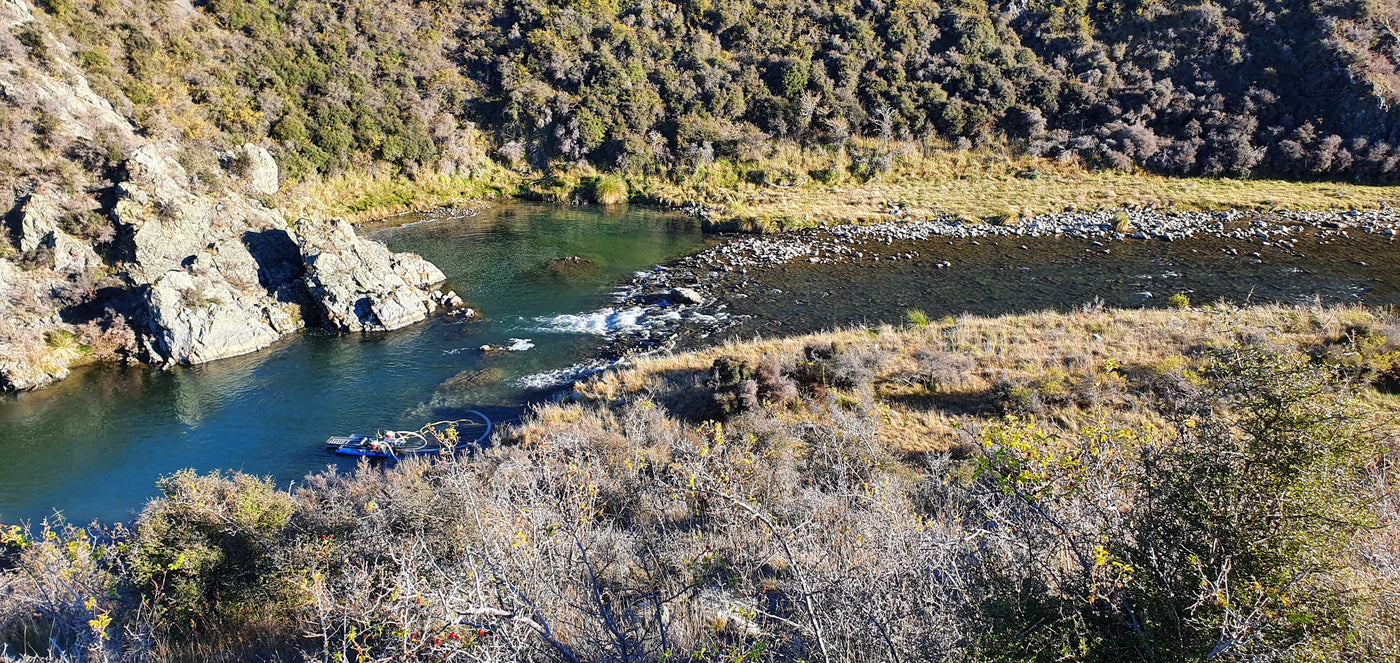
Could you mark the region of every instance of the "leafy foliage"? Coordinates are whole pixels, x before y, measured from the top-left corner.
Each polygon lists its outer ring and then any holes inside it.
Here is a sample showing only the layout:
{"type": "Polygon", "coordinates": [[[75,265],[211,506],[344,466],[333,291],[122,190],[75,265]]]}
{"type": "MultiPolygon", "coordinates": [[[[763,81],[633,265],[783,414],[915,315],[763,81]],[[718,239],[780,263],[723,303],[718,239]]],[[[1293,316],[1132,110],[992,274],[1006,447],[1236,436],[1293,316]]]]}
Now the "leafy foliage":
{"type": "MultiPolygon", "coordinates": [[[[1366,463],[1377,454],[1376,440],[1351,403],[1352,393],[1335,368],[1312,364],[1304,356],[1240,346],[1218,353],[1202,373],[1202,387],[1174,398],[1171,408],[1178,420],[1172,431],[1103,429],[1066,439],[1028,423],[991,428],[983,438],[988,450],[978,470],[1031,512],[1051,539],[1039,543],[1068,556],[1067,565],[1051,574],[1064,591],[1017,600],[1017,619],[1031,613],[1053,616],[1061,650],[1075,650],[1081,660],[1285,660],[1337,646],[1349,635],[1345,607],[1359,600],[1360,591],[1343,581],[1347,547],[1358,531],[1376,524],[1371,499],[1364,488],[1366,463]]],[[[1028,641],[994,635],[986,641],[995,649],[1029,655],[1028,641]]]]}
{"type": "Polygon", "coordinates": [[[191,471],[183,471],[158,482],[164,497],[145,510],[136,525],[130,579],[153,607],[158,621],[185,633],[215,621],[238,616],[270,598],[276,579],[270,572],[271,548],[296,508],[289,495],[277,492],[270,481],[238,473],[226,479],[218,474],[200,476],[191,471]]]}
{"type": "MultiPolygon", "coordinates": [[[[1230,176],[1255,172],[1389,181],[1396,171],[1397,42],[1388,27],[1391,13],[1364,0],[1320,0],[1308,3],[1072,2],[774,2],[763,0],[577,2],[573,0],[363,3],[350,0],[214,0],[190,12],[149,0],[50,0],[42,26],[57,33],[98,90],[147,133],[218,145],[270,139],[292,178],[385,164],[410,175],[426,165],[468,170],[478,155],[466,137],[477,127],[493,135],[502,161],[516,166],[589,163],[604,170],[667,172],[705,166],[716,158],[754,159],[777,140],[840,151],[853,136],[947,144],[992,144],[1114,168],[1230,176]]],[[[853,154],[856,170],[873,176],[888,168],[890,153],[853,154]]],[[[17,36],[36,62],[52,58],[42,36],[31,26],[17,36]]]]}

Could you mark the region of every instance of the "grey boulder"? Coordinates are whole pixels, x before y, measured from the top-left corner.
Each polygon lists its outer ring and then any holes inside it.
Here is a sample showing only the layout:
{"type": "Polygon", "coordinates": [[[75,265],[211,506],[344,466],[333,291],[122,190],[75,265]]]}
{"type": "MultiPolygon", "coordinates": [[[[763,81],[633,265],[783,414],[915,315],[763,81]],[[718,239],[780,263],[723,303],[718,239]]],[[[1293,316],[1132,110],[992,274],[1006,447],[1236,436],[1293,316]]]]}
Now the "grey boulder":
{"type": "Polygon", "coordinates": [[[358,237],[350,224],[338,219],[325,221],[304,219],[297,222],[293,232],[301,249],[306,271],[304,279],[312,299],[319,308],[324,326],[347,332],[378,331],[398,329],[422,320],[437,309],[441,300],[430,287],[444,281],[445,277],[439,269],[415,254],[395,254],[379,242],[358,237]]]}

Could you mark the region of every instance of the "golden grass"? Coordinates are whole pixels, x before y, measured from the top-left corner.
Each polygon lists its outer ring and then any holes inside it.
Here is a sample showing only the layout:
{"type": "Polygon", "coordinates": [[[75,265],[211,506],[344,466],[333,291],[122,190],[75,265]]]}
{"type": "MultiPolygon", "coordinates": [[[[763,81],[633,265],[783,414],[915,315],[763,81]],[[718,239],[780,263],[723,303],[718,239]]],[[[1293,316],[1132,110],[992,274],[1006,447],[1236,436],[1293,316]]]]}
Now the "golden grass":
{"type": "Polygon", "coordinates": [[[767,157],[746,161],[720,160],[708,165],[661,174],[603,175],[591,166],[566,165],[544,172],[517,173],[483,158],[473,177],[458,177],[430,174],[411,179],[396,175],[352,173],[288,185],[274,201],[287,217],[344,217],[356,223],[438,206],[466,205],[485,199],[517,195],[558,203],[580,199],[608,203],[626,200],[676,206],[697,201],[723,209],[714,220],[741,229],[776,230],[830,223],[861,222],[889,219],[885,205],[895,203],[917,218],[941,213],[971,219],[1006,221],[1050,212],[1153,207],[1184,211],[1361,209],[1400,204],[1400,188],[1347,183],[1166,176],[1147,173],[1088,169],[1080,163],[1009,154],[992,149],[958,150],[939,145],[912,143],[883,144],[873,140],[856,140],[849,150],[835,151],[780,142],[769,146],[767,157]],[[891,169],[869,178],[851,154],[891,153],[891,169]]]}
{"type": "Polygon", "coordinates": [[[915,143],[882,144],[874,140],[856,140],[849,150],[834,151],[776,142],[768,147],[768,155],[758,160],[720,160],[708,165],[661,174],[603,175],[591,166],[567,165],[544,172],[515,172],[482,157],[470,178],[428,173],[417,177],[357,172],[287,185],[272,201],[288,217],[341,217],[357,223],[435,207],[469,205],[478,201],[516,195],[558,203],[581,199],[613,204],[627,199],[672,207],[697,201],[722,209],[713,220],[743,230],[777,230],[831,223],[864,222],[887,219],[886,204],[897,204],[915,218],[943,214],[979,220],[1006,221],[1050,212],[1153,207],[1184,211],[1361,209],[1400,204],[1400,188],[1347,183],[1167,176],[1146,173],[1088,169],[1080,163],[1009,154],[994,149],[958,150],[942,145],[915,143]],[[871,177],[851,154],[890,153],[890,170],[871,177]]]}
{"type": "MultiPolygon", "coordinates": [[[[1083,381],[1118,388],[1103,390],[1117,400],[1104,405],[1119,408],[1118,419],[1161,425],[1157,414],[1124,401],[1121,386],[1127,378],[1143,379],[1197,366],[1202,348],[1224,348],[1241,341],[1263,341],[1284,347],[1313,348],[1345,342],[1347,331],[1362,328],[1378,329],[1390,323],[1388,314],[1360,307],[1305,307],[1267,305],[1239,308],[1223,305],[1185,309],[1114,309],[1099,311],[1045,312],[997,317],[963,316],[924,327],[860,329],[854,328],[787,338],[735,341],[687,353],[640,358],[626,369],[601,375],[574,388],[580,400],[602,403],[662,393],[702,380],[716,358],[727,355],[755,363],[769,356],[792,361],[809,345],[833,345],[884,350],[884,362],[875,370],[874,411],[881,422],[880,437],[894,449],[908,452],[946,450],[958,445],[961,427],[1000,416],[991,400],[993,384],[1020,381],[1035,385],[1044,394],[1069,389],[1083,381]],[[914,370],[916,352],[929,349],[971,357],[970,369],[957,385],[912,384],[906,377],[914,370]]],[[[1091,424],[1100,414],[1073,403],[1053,406],[1045,417],[1061,429],[1072,430],[1091,424]]],[[[1400,414],[1400,398],[1376,395],[1368,403],[1378,410],[1400,414]]],[[[565,416],[545,409],[546,420],[565,416]]]]}
{"type": "Polygon", "coordinates": [[[958,421],[945,413],[934,411],[915,411],[907,408],[881,403],[874,412],[879,422],[879,440],[891,449],[907,453],[948,451],[958,445],[960,441],[958,421]]]}
{"type": "Polygon", "coordinates": [[[482,201],[515,194],[520,182],[519,176],[503,168],[493,165],[482,169],[475,177],[461,177],[433,174],[411,179],[396,175],[353,173],[290,185],[276,196],[276,204],[286,218],[344,218],[354,223],[378,220],[397,214],[439,207],[466,206],[482,201]]]}
{"type": "Polygon", "coordinates": [[[889,218],[882,207],[894,202],[918,217],[942,213],[974,219],[1006,220],[1069,210],[1090,210],[1153,207],[1183,211],[1244,210],[1318,210],[1373,208],[1400,201],[1400,191],[1394,187],[1325,182],[1164,176],[1147,173],[1089,169],[1080,164],[1026,156],[1007,156],[990,150],[958,151],[910,144],[896,146],[892,169],[870,181],[858,181],[850,176],[851,159],[847,155],[777,146],[770,159],[748,164],[719,163],[699,169],[677,183],[646,180],[642,195],[658,201],[706,201],[726,208],[721,218],[769,228],[805,226],[827,222],[865,222],[889,218]],[[790,186],[753,182],[753,172],[779,173],[800,183],[790,186]],[[809,176],[834,173],[825,184],[809,176]]]}

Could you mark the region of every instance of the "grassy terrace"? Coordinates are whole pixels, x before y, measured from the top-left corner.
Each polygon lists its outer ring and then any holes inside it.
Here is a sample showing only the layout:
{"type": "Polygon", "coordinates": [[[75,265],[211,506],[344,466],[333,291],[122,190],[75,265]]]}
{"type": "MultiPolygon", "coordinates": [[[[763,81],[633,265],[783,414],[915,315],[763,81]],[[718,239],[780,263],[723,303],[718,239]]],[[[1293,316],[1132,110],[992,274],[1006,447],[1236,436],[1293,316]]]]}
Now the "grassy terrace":
{"type": "Polygon", "coordinates": [[[289,184],[272,201],[289,219],[341,217],[356,223],[380,220],[397,214],[447,206],[469,207],[503,196],[513,195],[519,190],[521,177],[504,169],[490,169],[477,176],[459,177],[440,175],[426,175],[415,179],[379,174],[354,173],[289,184]]]}
{"type": "MultiPolygon", "coordinates": [[[[700,201],[717,209],[716,219],[724,227],[767,231],[833,222],[858,222],[881,218],[887,202],[909,208],[916,216],[943,213],[975,219],[1006,219],[1067,210],[1133,207],[1173,208],[1179,210],[1319,210],[1372,208],[1400,203],[1397,187],[1325,181],[1175,177],[1139,172],[1089,169],[1080,164],[1030,157],[1009,157],[991,150],[963,151],[909,144],[884,145],[871,141],[856,141],[850,151],[805,150],[791,145],[774,147],[767,157],[748,161],[721,160],[683,172],[624,175],[625,191],[632,202],[670,206],[700,201]],[[850,154],[888,154],[888,169],[873,168],[868,157],[852,160],[850,154]]],[[[591,169],[563,168],[542,172],[518,173],[493,165],[470,177],[424,176],[414,180],[393,176],[346,175],[290,186],[277,200],[289,216],[342,216],[358,222],[435,206],[468,205],[481,200],[513,195],[555,202],[596,201],[599,181],[612,180],[591,169]]]]}
{"type": "Polygon", "coordinates": [[[1181,210],[1321,210],[1371,208],[1400,201],[1400,194],[1395,187],[1329,182],[1301,182],[1269,179],[1245,180],[1161,176],[1147,173],[1095,170],[1033,158],[998,158],[987,155],[947,153],[920,160],[869,181],[825,185],[814,182],[790,189],[744,183],[706,192],[706,186],[659,187],[659,197],[685,198],[677,191],[728,203],[725,215],[737,221],[765,225],[796,226],[889,218],[881,209],[889,202],[905,207],[917,216],[943,213],[975,219],[1012,219],[1059,211],[1154,207],[1181,210]]]}
{"type": "MultiPolygon", "coordinates": [[[[998,420],[1007,412],[1040,417],[1045,424],[1073,431],[1102,421],[1106,414],[1138,424],[1165,425],[1152,402],[1152,386],[1201,368],[1203,351],[1263,341],[1277,347],[1300,349],[1347,365],[1372,378],[1395,370],[1400,377],[1400,357],[1384,334],[1400,332],[1390,319],[1363,308],[1236,307],[1220,305],[1196,308],[1084,310],[1072,313],[1047,312],[999,317],[959,316],[926,323],[916,311],[907,327],[856,328],[805,336],[735,342],[682,354],[639,358],[627,369],[578,385],[576,394],[585,402],[603,404],[644,397],[657,399],[683,418],[699,420],[716,415],[705,384],[715,361],[725,356],[755,365],[773,357],[787,364],[801,363],[804,348],[828,347],[862,356],[849,358],[869,392],[862,395],[879,421],[883,443],[900,452],[947,451],[968,440],[967,430],[998,420]]],[[[1366,398],[1388,417],[1400,411],[1400,401],[1371,390],[1366,398]]]]}

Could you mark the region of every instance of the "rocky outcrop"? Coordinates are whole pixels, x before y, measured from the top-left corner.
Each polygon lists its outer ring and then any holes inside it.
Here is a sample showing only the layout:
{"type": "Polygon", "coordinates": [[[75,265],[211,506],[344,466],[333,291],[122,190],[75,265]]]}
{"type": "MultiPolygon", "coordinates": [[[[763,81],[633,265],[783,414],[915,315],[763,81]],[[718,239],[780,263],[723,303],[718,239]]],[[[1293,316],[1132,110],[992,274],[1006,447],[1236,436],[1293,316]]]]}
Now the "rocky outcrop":
{"type": "Polygon", "coordinates": [[[264,298],[244,296],[221,280],[173,270],[156,282],[148,292],[146,298],[154,334],[152,351],[172,362],[195,364],[248,353],[267,347],[282,336],[300,328],[297,320],[286,310],[269,305],[264,298]]]}
{"type": "Polygon", "coordinates": [[[300,220],[292,230],[278,213],[245,196],[230,193],[221,197],[191,195],[185,169],[154,146],[144,146],[133,153],[114,213],[131,239],[128,248],[133,259],[127,270],[133,281],[147,287],[144,297],[148,352],[162,363],[196,364],[259,350],[302,327],[305,320],[346,332],[394,330],[421,320],[456,296],[439,294],[434,287],[445,279],[440,270],[417,255],[392,253],[383,244],[362,238],[345,221],[300,220]]]}
{"type": "Polygon", "coordinates": [[[281,216],[251,198],[231,193],[219,196],[193,194],[187,172],[156,145],[144,145],[134,151],[126,166],[126,180],[117,186],[119,199],[113,209],[114,218],[126,239],[125,248],[130,260],[123,266],[130,281],[144,289],[141,326],[146,329],[145,346],[152,359],[164,363],[196,364],[259,350],[301,327],[300,307],[304,304],[304,287],[299,287],[300,262],[281,216]],[[286,249],[275,251],[275,243],[257,239],[281,233],[286,249]]]}
{"type": "Polygon", "coordinates": [[[20,268],[8,260],[0,259],[0,390],[20,390],[41,387],[68,376],[70,364],[81,355],[81,349],[74,336],[65,329],[57,309],[47,298],[47,293],[61,281],[52,277],[52,272],[44,268],[38,276],[20,268]]]}
{"type": "Polygon", "coordinates": [[[258,274],[259,265],[246,243],[227,238],[198,253],[188,268],[168,271],[154,282],[146,293],[145,301],[149,316],[152,354],[172,363],[196,364],[256,351],[301,328],[301,301],[279,301],[276,289],[269,289],[261,284],[258,274]]]}
{"type": "Polygon", "coordinates": [[[155,145],[145,145],[135,150],[126,165],[126,180],[117,186],[119,200],[113,208],[114,219],[130,238],[127,248],[131,259],[126,269],[138,284],[150,284],[172,269],[186,268],[196,255],[214,245],[251,232],[286,229],[287,225],[282,217],[256,200],[235,194],[220,195],[192,195],[188,177],[184,169],[155,145]]]}
{"type": "Polygon", "coordinates": [[[18,240],[16,245],[22,254],[32,253],[43,247],[51,233],[57,229],[55,220],[56,212],[49,201],[42,195],[34,194],[27,200],[22,208],[17,230],[18,240]]]}
{"type": "MultiPolygon", "coordinates": [[[[133,151],[113,214],[124,234],[130,261],[125,270],[134,283],[145,287],[143,325],[148,331],[145,345],[152,358],[163,363],[195,364],[259,350],[310,322],[349,332],[398,329],[423,319],[446,301],[434,288],[445,279],[437,268],[414,254],[395,254],[379,243],[359,237],[345,221],[299,220],[294,231],[278,213],[254,199],[237,193],[195,195],[186,170],[157,145],[145,145],[133,151]]],[[[252,187],[275,192],[277,170],[265,150],[246,144],[235,153],[238,175],[249,179],[252,187]]]]}
{"type": "Polygon", "coordinates": [[[394,254],[381,244],[358,237],[351,226],[343,220],[319,221],[303,219],[296,224],[295,233],[306,267],[305,282],[326,326],[343,331],[373,331],[397,329],[422,320],[441,306],[444,301],[430,289],[446,279],[434,265],[414,254],[394,254]]]}
{"type": "MultiPolygon", "coordinates": [[[[196,364],[259,350],[310,323],[346,331],[389,330],[412,324],[445,305],[461,304],[456,295],[437,291],[443,273],[417,255],[391,253],[384,245],[358,237],[344,221],[301,221],[294,232],[282,215],[259,200],[279,190],[279,169],[271,153],[250,143],[209,155],[223,167],[191,176],[176,158],[182,146],[144,139],[110,103],[94,93],[64,48],[54,47],[46,67],[8,66],[8,53],[0,49],[0,97],[9,103],[44,109],[52,121],[45,133],[127,154],[111,206],[93,211],[91,198],[69,200],[50,192],[31,191],[8,216],[12,251],[0,246],[0,389],[30,389],[61,378],[89,347],[74,339],[79,332],[101,335],[114,328],[135,330],[135,341],[121,334],[122,355],[161,364],[196,364]],[[69,213],[76,219],[107,218],[111,226],[85,240],[63,231],[69,213]],[[112,301],[82,301],[83,297],[111,297],[112,301]],[[101,255],[90,244],[103,241],[101,255]]],[[[34,20],[26,0],[0,0],[0,30],[11,31],[34,20]]]]}
{"type": "Polygon", "coordinates": [[[234,156],[235,172],[247,181],[252,192],[258,194],[269,195],[277,193],[280,187],[278,167],[273,157],[265,148],[250,144],[245,144],[235,151],[234,156]]]}
{"type": "Polygon", "coordinates": [[[52,269],[62,274],[86,274],[101,264],[101,259],[91,247],[61,230],[58,221],[58,212],[48,198],[40,194],[31,194],[22,207],[19,217],[16,244],[21,254],[27,256],[48,250],[52,257],[52,269]]]}

